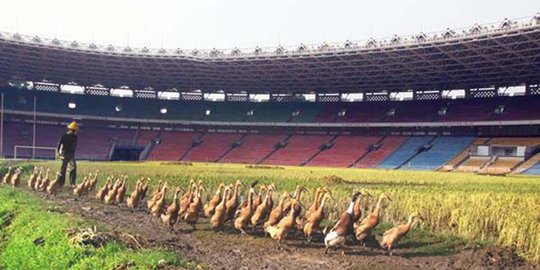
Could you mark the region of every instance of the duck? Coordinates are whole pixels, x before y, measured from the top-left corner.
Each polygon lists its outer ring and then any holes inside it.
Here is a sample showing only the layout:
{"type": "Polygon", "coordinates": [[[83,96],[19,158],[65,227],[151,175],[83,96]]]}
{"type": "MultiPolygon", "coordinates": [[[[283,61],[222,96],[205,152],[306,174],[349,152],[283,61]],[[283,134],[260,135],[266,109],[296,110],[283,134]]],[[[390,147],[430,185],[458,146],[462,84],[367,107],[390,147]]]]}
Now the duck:
{"type": "Polygon", "coordinates": [[[104,199],[104,203],[110,205],[116,204],[116,197],[118,193],[118,191],[121,185],[121,180],[119,179],[117,179],[112,187],[107,194],[104,199]]]}
{"type": "Polygon", "coordinates": [[[34,184],[33,190],[39,191],[41,186],[41,184],[44,178],[44,169],[42,168],[40,168],[40,171],[37,178],[35,183],[34,184]]]}
{"type": "Polygon", "coordinates": [[[305,223],[303,227],[303,231],[308,243],[311,243],[312,237],[314,233],[319,232],[319,228],[320,224],[325,217],[324,208],[327,197],[335,200],[331,193],[323,193],[320,203],[316,209],[310,213],[310,215],[306,218],[305,223]]]}
{"type": "Polygon", "coordinates": [[[162,188],[164,187],[164,183],[160,180],[157,185],[156,188],[152,194],[152,195],[148,201],[147,202],[147,208],[149,212],[152,207],[153,207],[157,200],[159,200],[163,194],[162,193],[162,188]]]}
{"type": "Polygon", "coordinates": [[[264,192],[266,192],[268,188],[266,185],[261,185],[261,186],[258,193],[256,193],[256,196],[254,196],[252,204],[253,211],[255,211],[257,208],[262,202],[264,192]]]}
{"type": "Polygon", "coordinates": [[[379,224],[381,215],[382,205],[384,200],[392,201],[390,197],[386,193],[382,193],[379,197],[376,205],[372,212],[363,219],[360,224],[356,225],[354,229],[355,233],[355,236],[358,241],[363,242],[371,233],[372,229],[376,227],[379,224]]]}
{"type": "Polygon", "coordinates": [[[166,213],[161,214],[161,219],[164,225],[168,226],[170,232],[171,231],[172,232],[177,221],[178,217],[178,210],[179,206],[178,201],[179,194],[182,190],[180,188],[176,188],[174,194],[173,199],[171,203],[167,208],[165,212],[166,213]]]}
{"type": "Polygon", "coordinates": [[[12,187],[18,187],[20,183],[20,176],[22,172],[22,168],[20,167],[16,169],[14,174],[12,175],[10,179],[10,183],[12,187]]]}
{"type": "Polygon", "coordinates": [[[49,179],[50,169],[47,169],[47,170],[44,177],[42,179],[39,186],[38,186],[37,190],[42,191],[46,191],[50,181],[49,179]]]}
{"type": "Polygon", "coordinates": [[[246,204],[242,206],[241,207],[238,211],[238,214],[234,222],[234,227],[240,231],[242,235],[246,235],[245,229],[247,226],[252,216],[254,211],[253,207],[254,195],[255,191],[254,189],[254,185],[252,185],[248,191],[248,193],[245,198],[246,204]]]}
{"type": "MultiPolygon", "coordinates": [[[[264,223],[263,228],[267,228],[266,227],[275,225],[282,219],[285,214],[286,209],[284,207],[287,202],[291,199],[290,196],[289,192],[285,191],[284,191],[282,195],[280,200],[274,209],[272,209],[269,215],[268,220],[264,223]]],[[[290,203],[289,206],[290,208],[290,203]]]]}
{"type": "Polygon", "coordinates": [[[7,173],[5,174],[3,178],[2,183],[7,184],[9,184],[9,182],[12,176],[12,167],[10,166],[9,165],[7,173]]]}
{"type": "Polygon", "coordinates": [[[237,208],[239,204],[238,199],[239,197],[240,187],[244,185],[239,180],[237,181],[236,181],[232,195],[226,202],[225,207],[226,205],[226,214],[225,219],[226,221],[231,220],[231,222],[234,218],[237,208]]]}
{"type": "Polygon", "coordinates": [[[128,176],[126,174],[122,180],[117,192],[115,199],[115,203],[119,205],[122,203],[123,203],[125,195],[127,190],[126,185],[126,181],[128,180],[128,176]]]}
{"type": "Polygon", "coordinates": [[[112,178],[108,177],[104,185],[102,187],[96,194],[95,198],[101,202],[103,202],[110,189],[112,188],[112,178]]]}
{"type": "Polygon", "coordinates": [[[409,215],[407,223],[396,226],[384,232],[382,239],[379,243],[382,249],[389,251],[398,243],[400,239],[406,235],[415,224],[423,220],[423,218],[419,212],[415,212],[409,215]]]}
{"type": "Polygon", "coordinates": [[[264,230],[272,239],[277,240],[279,250],[282,246],[282,242],[286,237],[289,231],[294,227],[298,212],[294,210],[298,204],[301,207],[303,207],[299,200],[291,199],[290,208],[287,215],[281,219],[277,225],[267,226],[264,230]]]}
{"type": "Polygon", "coordinates": [[[224,189],[222,198],[220,202],[216,207],[214,213],[210,219],[210,223],[211,229],[216,230],[222,230],[224,226],[226,213],[226,202],[228,197],[231,190],[232,189],[228,186],[227,185],[224,189]]]}
{"type": "Polygon", "coordinates": [[[48,185],[46,189],[47,192],[51,195],[56,196],[56,195],[60,189],[60,184],[59,182],[60,174],[58,171],[56,174],[55,180],[51,181],[48,185]]]}
{"type": "Polygon", "coordinates": [[[134,210],[138,207],[139,203],[141,200],[141,194],[143,182],[142,184],[141,180],[138,180],[136,184],[136,186],[134,190],[131,194],[126,200],[126,203],[128,207],[129,208],[133,211],[134,210]]]}
{"type": "Polygon", "coordinates": [[[197,188],[197,184],[192,180],[191,179],[190,184],[188,190],[181,198],[180,201],[179,213],[178,214],[181,219],[183,219],[187,210],[188,210],[190,204],[192,203],[195,191],[197,188]]]}
{"type": "Polygon", "coordinates": [[[367,205],[368,200],[373,197],[372,196],[369,192],[365,191],[360,191],[360,195],[355,203],[353,210],[353,219],[355,223],[359,221],[361,217],[365,214],[363,209],[365,205],[367,205]]]}
{"type": "Polygon", "coordinates": [[[99,170],[95,170],[97,171],[90,177],[89,175],[89,182],[87,190],[89,191],[93,191],[95,188],[97,184],[97,182],[99,170]]]}
{"type": "Polygon", "coordinates": [[[272,195],[275,190],[275,186],[272,184],[268,186],[266,190],[266,194],[262,202],[255,210],[251,218],[251,222],[252,228],[254,231],[256,228],[262,221],[266,219],[273,207],[273,200],[272,195]]]}
{"type": "Polygon", "coordinates": [[[150,178],[146,178],[146,180],[143,178],[141,181],[140,195],[140,199],[141,201],[145,199],[148,189],[148,184],[151,180],[150,178]]]}
{"type": "Polygon", "coordinates": [[[220,202],[222,198],[221,199],[221,194],[222,194],[225,187],[225,184],[222,182],[209,202],[205,204],[203,209],[205,217],[210,218],[214,213],[216,207],[220,202]]]}
{"type": "Polygon", "coordinates": [[[74,186],[73,191],[74,194],[77,198],[82,196],[86,191],[89,186],[88,187],[89,179],[86,177],[85,176],[83,182],[74,186]]]}
{"type": "Polygon", "coordinates": [[[168,186],[166,182],[162,187],[159,198],[156,200],[154,204],[150,210],[151,215],[155,218],[159,218],[161,215],[164,209],[165,203],[166,193],[168,189],[168,186]]]}
{"type": "MultiPolygon", "coordinates": [[[[297,186],[294,193],[293,194],[293,199],[299,202],[301,201],[301,196],[303,192],[308,192],[308,190],[304,187],[300,185],[297,185],[297,186]]],[[[301,214],[301,209],[300,204],[297,203],[293,209],[296,212],[295,215],[298,216],[301,214]]],[[[285,202],[284,209],[286,209],[288,211],[290,208],[290,204],[294,201],[292,200],[285,202]]]]}
{"type": "Polygon", "coordinates": [[[353,232],[353,210],[356,201],[361,192],[357,192],[352,195],[350,202],[346,211],[342,213],[339,219],[332,229],[325,235],[324,240],[325,248],[324,253],[327,254],[330,248],[336,248],[344,245],[346,241],[347,236],[353,232]]]}
{"type": "Polygon", "coordinates": [[[206,190],[203,184],[199,182],[199,184],[195,190],[193,196],[193,201],[190,203],[188,208],[185,214],[183,219],[187,222],[186,223],[192,226],[193,230],[195,230],[199,218],[199,214],[201,211],[203,203],[202,200],[202,192],[206,190]]]}
{"type": "Polygon", "coordinates": [[[33,171],[29,178],[28,183],[27,181],[28,186],[30,189],[34,190],[34,186],[38,177],[39,173],[39,167],[35,166],[33,169],[33,171]]]}

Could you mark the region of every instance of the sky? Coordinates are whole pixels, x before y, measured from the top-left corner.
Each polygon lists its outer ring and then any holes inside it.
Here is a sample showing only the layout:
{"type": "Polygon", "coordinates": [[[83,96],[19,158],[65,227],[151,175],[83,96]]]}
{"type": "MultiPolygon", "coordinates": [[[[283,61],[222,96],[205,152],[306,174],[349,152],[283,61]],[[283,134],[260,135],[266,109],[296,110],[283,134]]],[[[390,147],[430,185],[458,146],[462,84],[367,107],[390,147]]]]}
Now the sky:
{"type": "Polygon", "coordinates": [[[0,31],[13,32],[70,41],[89,42],[105,45],[162,48],[202,49],[221,48],[248,48],[284,45],[312,44],[326,42],[362,41],[371,38],[386,38],[396,35],[413,35],[422,32],[442,31],[447,28],[469,27],[476,23],[500,22],[505,18],[531,17],[540,12],[540,0],[398,0],[394,1],[334,0],[274,0],[270,1],[248,0],[145,0],[1,0],[0,31]]]}

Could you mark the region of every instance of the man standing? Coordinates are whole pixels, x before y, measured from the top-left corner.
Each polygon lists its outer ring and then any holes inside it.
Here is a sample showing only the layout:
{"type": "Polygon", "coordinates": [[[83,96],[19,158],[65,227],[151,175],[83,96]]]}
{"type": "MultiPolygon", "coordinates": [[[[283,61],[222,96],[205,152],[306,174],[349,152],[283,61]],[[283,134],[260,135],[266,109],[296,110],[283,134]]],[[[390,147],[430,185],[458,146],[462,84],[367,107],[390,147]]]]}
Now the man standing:
{"type": "Polygon", "coordinates": [[[62,161],[61,169],[60,170],[59,183],[62,187],[65,182],[67,165],[69,164],[70,168],[69,178],[71,185],[75,185],[76,181],[76,167],[75,152],[78,138],[76,134],[79,128],[78,124],[74,121],[67,126],[67,131],[61,138],[58,144],[57,148],[59,157],[62,161]]]}

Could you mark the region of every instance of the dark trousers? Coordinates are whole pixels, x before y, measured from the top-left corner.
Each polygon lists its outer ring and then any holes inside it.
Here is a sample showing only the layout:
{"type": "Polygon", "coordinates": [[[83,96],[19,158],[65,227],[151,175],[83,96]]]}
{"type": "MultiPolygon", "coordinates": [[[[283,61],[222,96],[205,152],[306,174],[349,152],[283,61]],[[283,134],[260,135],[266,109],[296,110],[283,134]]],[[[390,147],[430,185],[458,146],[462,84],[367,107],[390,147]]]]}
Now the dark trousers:
{"type": "Polygon", "coordinates": [[[63,159],[60,171],[59,182],[60,185],[63,186],[65,182],[67,166],[69,165],[70,169],[69,174],[70,184],[75,186],[76,182],[76,161],[74,155],[65,155],[63,159]]]}

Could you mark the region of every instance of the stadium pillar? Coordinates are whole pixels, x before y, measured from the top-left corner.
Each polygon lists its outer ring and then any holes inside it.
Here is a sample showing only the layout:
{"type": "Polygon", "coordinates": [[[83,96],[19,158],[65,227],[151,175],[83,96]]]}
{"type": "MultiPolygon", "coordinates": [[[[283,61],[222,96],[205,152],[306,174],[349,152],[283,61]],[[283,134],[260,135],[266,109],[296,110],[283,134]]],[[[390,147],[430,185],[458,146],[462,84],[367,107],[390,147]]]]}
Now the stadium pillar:
{"type": "Polygon", "coordinates": [[[4,117],[4,94],[2,91],[1,95],[0,106],[0,157],[4,158],[3,157],[3,135],[4,117]]]}
{"type": "Polygon", "coordinates": [[[531,93],[531,88],[530,84],[527,83],[525,86],[525,95],[530,95],[531,93]]]}
{"type": "Polygon", "coordinates": [[[35,159],[35,154],[36,136],[36,104],[37,98],[38,97],[34,96],[34,100],[33,115],[33,128],[32,145],[32,159],[35,159]]]}
{"type": "Polygon", "coordinates": [[[465,94],[465,98],[470,98],[471,94],[471,90],[470,88],[466,88],[465,90],[464,88],[465,94]]]}

